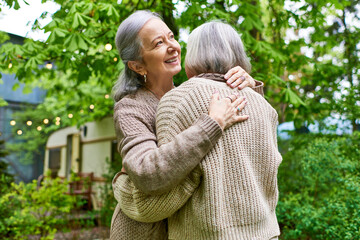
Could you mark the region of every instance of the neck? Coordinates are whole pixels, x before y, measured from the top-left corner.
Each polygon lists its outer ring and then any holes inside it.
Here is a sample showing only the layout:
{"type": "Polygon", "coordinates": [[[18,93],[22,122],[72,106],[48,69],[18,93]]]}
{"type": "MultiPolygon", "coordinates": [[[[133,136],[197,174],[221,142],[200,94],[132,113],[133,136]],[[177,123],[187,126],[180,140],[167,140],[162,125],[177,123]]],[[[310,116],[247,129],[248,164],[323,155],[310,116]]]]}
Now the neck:
{"type": "Polygon", "coordinates": [[[173,88],[173,82],[172,78],[165,81],[159,81],[154,84],[153,83],[149,81],[149,82],[145,84],[145,88],[149,90],[151,92],[159,99],[161,99],[163,95],[169,91],[173,88]]]}

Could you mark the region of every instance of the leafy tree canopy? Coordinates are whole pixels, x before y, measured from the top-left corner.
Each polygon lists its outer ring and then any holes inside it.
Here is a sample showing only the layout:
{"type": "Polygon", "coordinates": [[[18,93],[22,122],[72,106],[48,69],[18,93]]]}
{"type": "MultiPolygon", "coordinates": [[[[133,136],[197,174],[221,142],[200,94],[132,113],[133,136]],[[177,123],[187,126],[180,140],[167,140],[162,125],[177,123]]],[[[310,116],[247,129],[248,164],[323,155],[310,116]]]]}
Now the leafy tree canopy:
{"type": "MultiPolygon", "coordinates": [[[[113,106],[111,90],[123,66],[114,45],[114,38],[118,27],[122,20],[138,9],[148,9],[160,13],[165,21],[177,37],[185,35],[204,22],[215,19],[221,19],[231,24],[241,35],[253,67],[251,75],[265,83],[266,98],[278,110],[280,122],[294,121],[296,129],[316,121],[320,121],[329,116],[337,116],[351,121],[353,130],[357,129],[360,117],[359,70],[359,0],[344,1],[296,0],[291,1],[275,0],[212,0],[207,1],[191,0],[166,1],[154,0],[143,1],[133,0],[97,0],[70,1],[66,0],[54,0],[60,5],[60,9],[52,15],[52,21],[45,26],[40,26],[38,20],[33,23],[33,29],[42,29],[51,34],[45,42],[26,39],[24,45],[18,45],[7,42],[5,37],[0,37],[3,43],[0,49],[0,73],[14,73],[20,82],[26,85],[25,91],[37,86],[47,90],[46,100],[30,113],[33,122],[38,122],[26,130],[33,131],[29,136],[40,135],[36,129],[39,125],[45,134],[59,127],[71,125],[80,125],[85,122],[111,115],[113,106]],[[51,122],[47,125],[43,123],[45,118],[51,122]]],[[[5,0],[1,6],[19,7],[18,0],[5,0]]],[[[175,85],[187,80],[183,72],[174,78],[175,85]]],[[[184,58],[186,50],[186,43],[180,39],[184,58]]],[[[22,117],[24,124],[30,115],[26,114],[22,117]]],[[[43,18],[50,13],[45,12],[38,18],[43,18]]],[[[1,99],[0,104],[6,104],[1,99]]]]}

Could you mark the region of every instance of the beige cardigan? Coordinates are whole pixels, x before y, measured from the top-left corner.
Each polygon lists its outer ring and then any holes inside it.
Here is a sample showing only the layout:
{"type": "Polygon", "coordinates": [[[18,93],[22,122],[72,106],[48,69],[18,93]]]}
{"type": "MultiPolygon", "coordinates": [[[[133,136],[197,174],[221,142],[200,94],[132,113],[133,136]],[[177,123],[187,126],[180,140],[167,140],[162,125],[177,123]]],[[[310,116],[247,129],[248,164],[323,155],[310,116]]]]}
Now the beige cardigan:
{"type": "MultiPolygon", "coordinates": [[[[231,127],[225,133],[200,163],[182,183],[163,195],[149,195],[144,193],[134,185],[126,175],[120,176],[115,183],[117,190],[114,192],[122,210],[129,216],[138,221],[153,222],[169,218],[169,239],[269,239],[280,234],[275,214],[275,209],[277,202],[277,170],[282,158],[277,149],[276,129],[277,125],[277,113],[262,96],[247,88],[238,93],[247,97],[249,103],[243,112],[250,116],[249,120],[231,127]]],[[[159,147],[173,141],[178,134],[189,128],[195,121],[208,112],[209,101],[216,88],[224,98],[232,92],[223,82],[218,82],[202,78],[193,78],[166,94],[161,100],[159,105],[156,125],[159,147]]]]}

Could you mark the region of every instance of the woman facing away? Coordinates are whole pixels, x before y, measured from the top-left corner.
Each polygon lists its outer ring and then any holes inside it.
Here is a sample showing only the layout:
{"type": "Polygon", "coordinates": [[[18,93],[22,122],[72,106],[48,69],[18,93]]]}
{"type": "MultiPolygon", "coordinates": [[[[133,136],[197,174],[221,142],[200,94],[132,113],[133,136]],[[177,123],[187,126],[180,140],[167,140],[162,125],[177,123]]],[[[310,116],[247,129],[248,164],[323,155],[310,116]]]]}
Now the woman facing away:
{"type": "MultiPolygon", "coordinates": [[[[180,61],[180,46],[167,26],[158,16],[148,11],[137,11],[122,22],[118,30],[116,38],[116,44],[125,67],[114,89],[115,94],[114,121],[119,145],[118,149],[121,154],[126,171],[135,186],[146,194],[153,195],[163,194],[182,182],[186,177],[199,163],[223,134],[223,130],[235,123],[246,120],[248,116],[240,116],[236,113],[244,108],[246,101],[231,93],[225,98],[220,99],[218,94],[214,94],[210,103],[208,103],[209,111],[199,116],[195,122],[181,132],[171,141],[158,148],[155,132],[155,119],[156,109],[160,98],[173,87],[172,77],[181,70],[180,61]]],[[[118,204],[113,215],[110,239],[167,239],[166,221],[161,221],[154,223],[142,223],[132,220],[123,214],[118,204]]],[[[254,80],[239,67],[230,70],[228,84],[241,87],[254,85],[254,80]]],[[[260,82],[260,86],[253,88],[262,93],[262,86],[260,82]]],[[[115,197],[118,192],[118,185],[114,185],[115,197]]],[[[114,177],[114,184],[121,174],[121,172],[114,177]]]]}
{"type": "Polygon", "coordinates": [[[222,97],[235,93],[240,95],[248,100],[248,106],[240,113],[250,115],[249,119],[233,125],[224,131],[222,135],[200,162],[198,166],[178,185],[166,193],[159,195],[149,195],[142,192],[131,180],[127,175],[120,175],[114,183],[117,198],[121,209],[130,217],[138,221],[153,222],[168,218],[168,229],[169,239],[192,239],[196,240],[229,239],[258,239],[265,240],[278,238],[280,232],[275,213],[278,198],[277,177],[277,171],[282,159],[277,147],[277,138],[276,133],[278,118],[277,112],[271,106],[262,96],[249,88],[245,88],[240,91],[228,89],[223,75],[231,68],[238,65],[247,70],[250,65],[245,54],[241,40],[237,33],[230,25],[218,22],[212,22],[201,25],[189,35],[185,65],[186,73],[191,79],[169,92],[161,99],[157,110],[156,123],[156,131],[159,147],[175,140],[178,134],[189,128],[202,116],[207,113],[211,95],[216,89],[222,97]]]}

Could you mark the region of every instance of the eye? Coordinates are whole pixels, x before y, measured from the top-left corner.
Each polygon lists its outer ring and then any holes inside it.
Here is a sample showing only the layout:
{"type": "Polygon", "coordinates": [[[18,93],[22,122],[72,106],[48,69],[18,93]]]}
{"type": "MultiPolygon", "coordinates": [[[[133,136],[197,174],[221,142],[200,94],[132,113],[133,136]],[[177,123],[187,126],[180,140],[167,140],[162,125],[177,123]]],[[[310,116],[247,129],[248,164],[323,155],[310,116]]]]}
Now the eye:
{"type": "Polygon", "coordinates": [[[157,42],[156,45],[157,46],[158,46],[164,42],[162,41],[161,40],[157,42]]]}
{"type": "Polygon", "coordinates": [[[169,39],[174,39],[174,34],[170,34],[169,39]]]}

